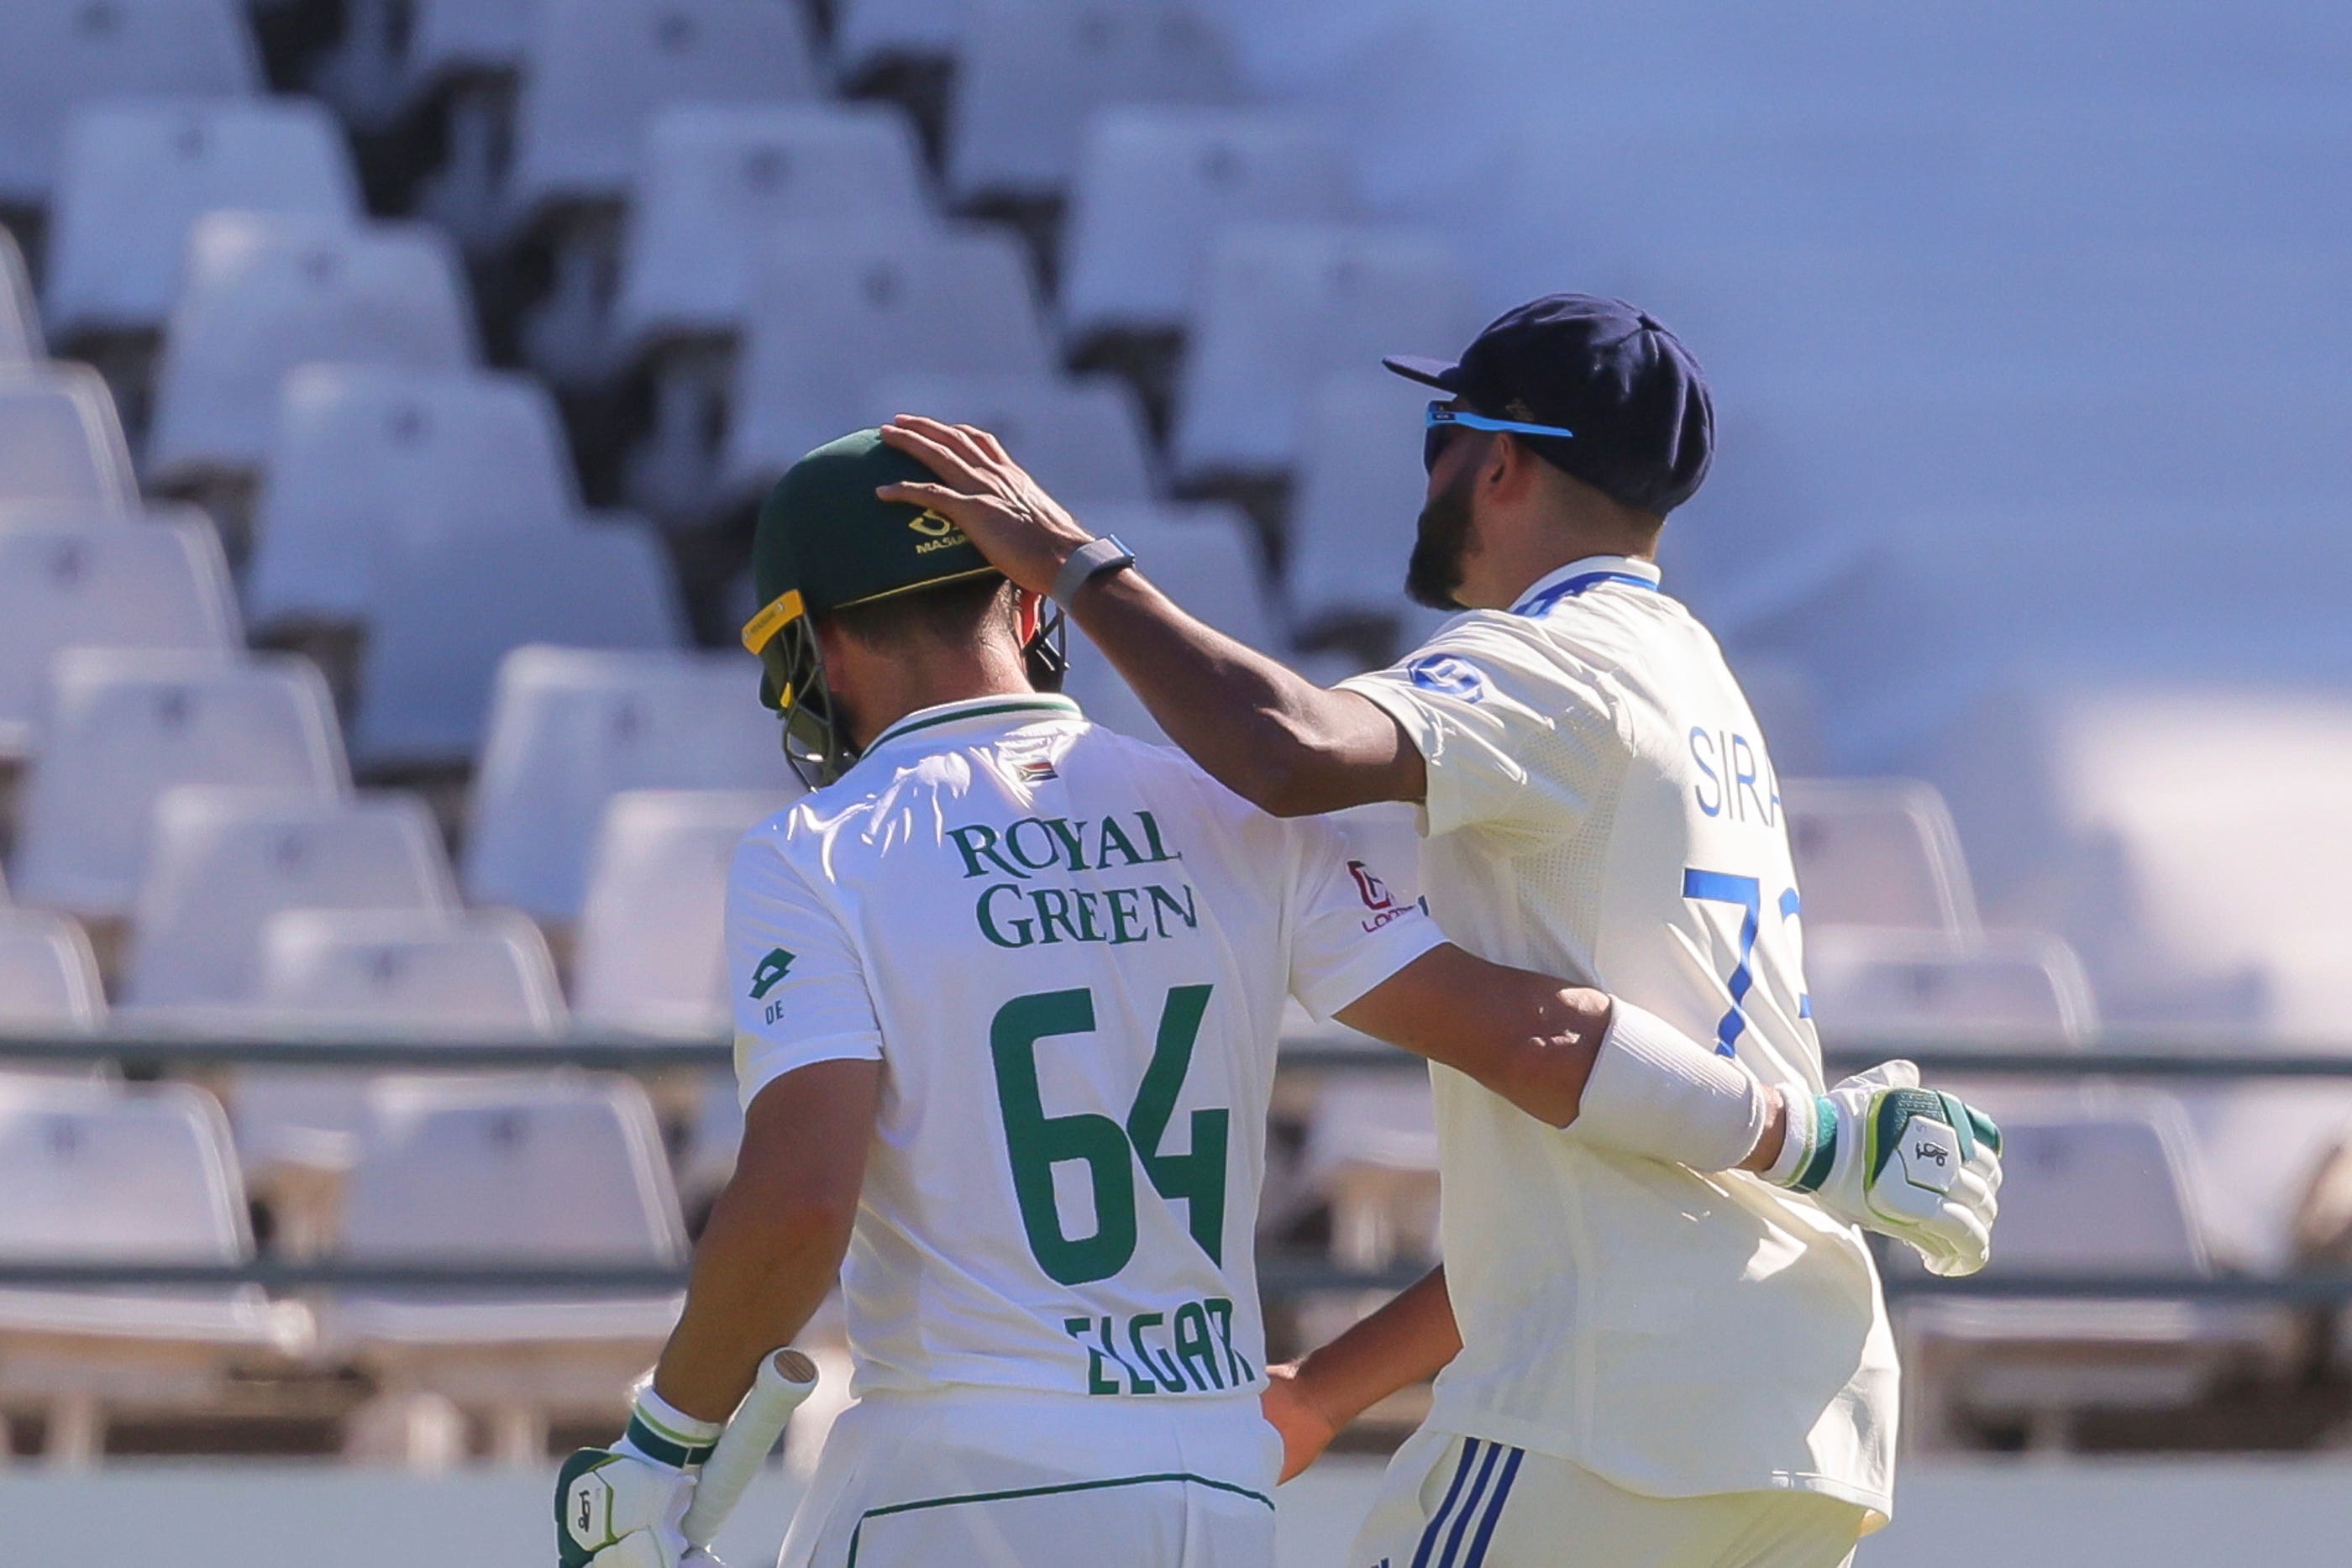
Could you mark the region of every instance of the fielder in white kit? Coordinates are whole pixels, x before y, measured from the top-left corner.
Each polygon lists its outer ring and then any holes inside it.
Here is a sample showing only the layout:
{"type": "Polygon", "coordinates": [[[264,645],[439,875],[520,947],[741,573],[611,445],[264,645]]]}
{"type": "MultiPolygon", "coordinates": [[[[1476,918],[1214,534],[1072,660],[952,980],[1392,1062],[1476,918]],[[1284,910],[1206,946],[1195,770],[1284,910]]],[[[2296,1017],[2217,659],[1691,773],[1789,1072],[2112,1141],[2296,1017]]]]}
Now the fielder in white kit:
{"type": "MultiPolygon", "coordinates": [[[[684,1314],[620,1445],[575,1454],[558,1490],[563,1561],[608,1568],[675,1568],[698,1472],[764,1353],[799,1332],[840,1270],[858,1401],[835,1425],[782,1551],[793,1568],[998,1563],[1031,1568],[1268,1568],[1282,1437],[1261,1414],[1266,1362],[1252,1252],[1276,1043],[1285,996],[1465,1072],[1539,1138],[1596,1140],[1708,1170],[1768,1165],[1804,1111],[1641,1009],[1465,953],[1360,863],[1328,823],[1277,820],[1240,800],[1177,753],[1093,728],[1053,685],[1053,624],[939,514],[880,497],[926,471],[863,431],[795,464],[762,513],[754,559],[763,609],[746,630],[794,761],[822,787],[745,838],[730,872],[727,930],[746,1134],[738,1169],[701,1239],[684,1314]]],[[[1066,570],[1055,597],[1132,560],[1108,540],[1066,570]]]]}
{"type": "MultiPolygon", "coordinates": [[[[1715,1060],[1787,1095],[1790,1125],[1761,1172],[1668,1163],[1539,1126],[1443,1066],[1433,1070],[1442,1155],[1444,1268],[1296,1368],[1278,1368],[1266,1403],[1297,1469],[1374,1399],[1438,1372],[1433,1413],[1394,1459],[1351,1568],[1832,1568],[1892,1512],[1898,1369],[1874,1265],[1858,1226],[1901,1237],[1938,1273],[1970,1273],[1986,1260],[2000,1176],[1998,1129],[1900,1061],[1826,1088],[1802,980],[1799,895],[1771,762],[1757,723],[1713,639],[1663,588],[1653,557],[1663,517],[1698,486],[1709,461],[1713,417],[1696,364],[1656,320],[1622,302],[1567,294],[1535,300],[1494,322],[1457,363],[1388,361],[1447,395],[1430,406],[1424,456],[1432,477],[1407,587],[1422,601],[1467,610],[1396,666],[1323,690],[1192,621],[1135,572],[1104,579],[1074,599],[1073,613],[1181,747],[1240,795],[1285,816],[1397,799],[1421,806],[1425,899],[1449,937],[1485,957],[1605,987],[1715,1048],[1715,1060]]],[[[1049,579],[1087,535],[1024,475],[916,421],[886,437],[926,460],[941,482],[905,492],[956,521],[1019,583],[1049,579]]]]}

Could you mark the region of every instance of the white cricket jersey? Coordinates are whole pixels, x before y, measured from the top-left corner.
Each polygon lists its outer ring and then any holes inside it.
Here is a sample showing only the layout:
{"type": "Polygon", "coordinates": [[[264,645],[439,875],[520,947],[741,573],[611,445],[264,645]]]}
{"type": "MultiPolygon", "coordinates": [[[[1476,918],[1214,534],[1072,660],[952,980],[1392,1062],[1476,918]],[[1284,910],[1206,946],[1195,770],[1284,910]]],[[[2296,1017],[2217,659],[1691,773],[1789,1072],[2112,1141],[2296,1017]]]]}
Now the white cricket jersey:
{"type": "Polygon", "coordinates": [[[920,711],[886,730],[846,774],[746,835],[731,868],[726,922],[743,1103],[786,1072],[825,1059],[879,1059],[885,1068],[877,1129],[842,1281],[858,1393],[978,1385],[1102,1396],[1226,1396],[1261,1386],[1265,1353],[1253,1249],[1277,1037],[1286,994],[1327,1018],[1443,940],[1432,921],[1349,860],[1338,829],[1265,816],[1178,755],[1089,725],[1067,698],[1035,695],[950,704],[920,711]]]}
{"type": "MultiPolygon", "coordinates": [[[[1823,1078],[1802,975],[1798,890],[1773,769],[1756,720],[1711,635],[1659,586],[1654,564],[1611,556],[1579,560],[1538,580],[1510,612],[1473,612],[1451,621],[1398,666],[1344,682],[1396,717],[1427,763],[1422,868],[1428,905],[1449,937],[1481,956],[1591,984],[1643,1007],[1782,1088],[1818,1093],[1823,1078]]],[[[1896,1359],[1873,1264],[1861,1235],[1805,1199],[1738,1172],[1712,1176],[1601,1150],[1538,1125],[1462,1075],[1433,1070],[1443,1160],[1442,1239],[1464,1352],[1439,1379],[1432,1423],[1440,1429],[1557,1454],[1635,1493],[1685,1497],[1782,1486],[1816,1490],[1889,1511],[1896,1413],[1896,1359]]]]}

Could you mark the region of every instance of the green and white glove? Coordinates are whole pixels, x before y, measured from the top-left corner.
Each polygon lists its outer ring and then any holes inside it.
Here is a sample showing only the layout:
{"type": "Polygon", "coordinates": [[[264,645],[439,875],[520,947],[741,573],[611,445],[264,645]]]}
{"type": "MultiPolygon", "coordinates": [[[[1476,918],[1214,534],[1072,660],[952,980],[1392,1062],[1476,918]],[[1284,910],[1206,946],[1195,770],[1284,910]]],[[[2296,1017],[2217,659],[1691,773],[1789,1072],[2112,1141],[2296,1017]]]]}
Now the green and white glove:
{"type": "Polygon", "coordinates": [[[1769,1182],[1812,1196],[1838,1218],[1903,1241],[1918,1252],[1929,1271],[1944,1278],[1974,1274],[1987,1264],[2001,1177],[2000,1130],[1990,1119],[1950,1093],[1923,1089],[1915,1064],[1897,1059],[1838,1083],[1824,1096],[1788,1095],[1787,1134],[1780,1157],[1764,1175],[1769,1182]]]}
{"type": "Polygon", "coordinates": [[[575,1451],[560,1469],[555,1500],[560,1568],[723,1568],[713,1556],[688,1546],[682,1527],[702,1463],[708,1459],[722,1428],[717,1424],[695,1420],[667,1405],[649,1386],[640,1393],[625,1437],[610,1449],[587,1448],[575,1451]]]}

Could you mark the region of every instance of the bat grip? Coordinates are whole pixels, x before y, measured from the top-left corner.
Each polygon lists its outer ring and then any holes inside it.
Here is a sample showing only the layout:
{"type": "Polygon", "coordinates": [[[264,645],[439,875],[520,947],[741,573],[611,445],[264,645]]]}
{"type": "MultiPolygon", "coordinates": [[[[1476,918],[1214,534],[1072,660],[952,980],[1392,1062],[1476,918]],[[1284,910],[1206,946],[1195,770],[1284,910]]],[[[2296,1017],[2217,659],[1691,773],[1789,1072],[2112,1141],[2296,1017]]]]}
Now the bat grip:
{"type": "Polygon", "coordinates": [[[697,1482],[694,1495],[680,1529],[692,1546],[707,1548],[732,1512],[744,1490],[758,1472],[795,1410],[814,1390],[818,1372],[813,1361],[799,1351],[785,1346],[763,1358],[752,1386],[718,1441],[697,1482]]]}

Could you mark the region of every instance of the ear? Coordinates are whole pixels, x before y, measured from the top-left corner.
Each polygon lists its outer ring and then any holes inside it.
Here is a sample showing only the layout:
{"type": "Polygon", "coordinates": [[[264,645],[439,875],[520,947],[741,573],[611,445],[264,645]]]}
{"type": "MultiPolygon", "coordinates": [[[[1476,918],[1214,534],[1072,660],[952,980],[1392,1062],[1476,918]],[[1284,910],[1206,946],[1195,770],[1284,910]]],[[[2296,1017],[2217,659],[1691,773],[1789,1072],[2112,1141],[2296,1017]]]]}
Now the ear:
{"type": "Polygon", "coordinates": [[[1541,461],[1528,444],[1509,433],[1497,433],[1491,443],[1481,481],[1499,502],[1521,500],[1537,477],[1535,465],[1541,461]]]}

